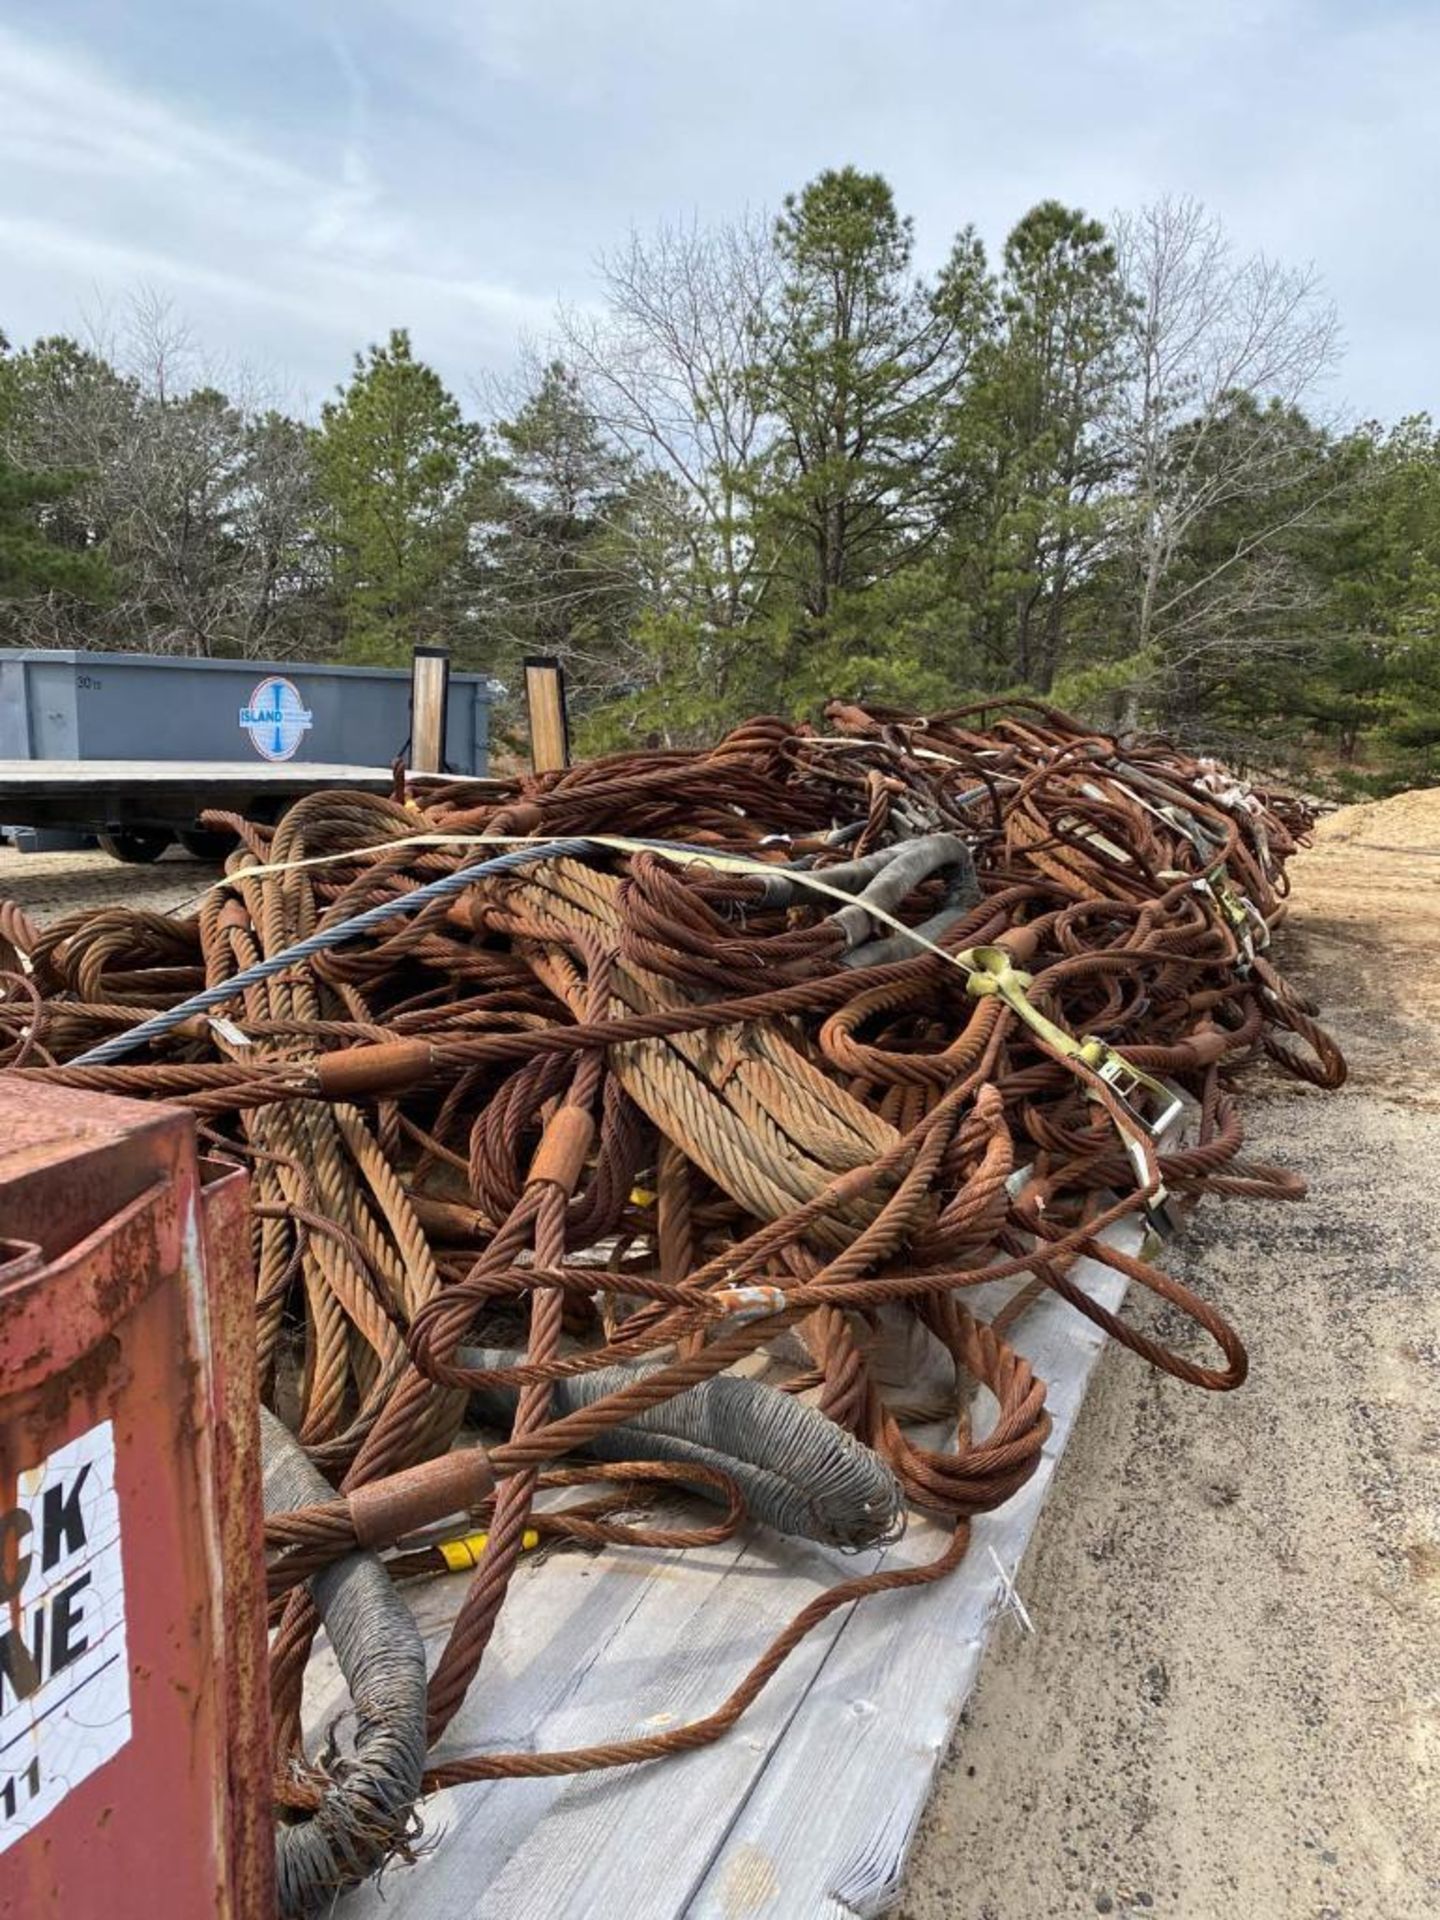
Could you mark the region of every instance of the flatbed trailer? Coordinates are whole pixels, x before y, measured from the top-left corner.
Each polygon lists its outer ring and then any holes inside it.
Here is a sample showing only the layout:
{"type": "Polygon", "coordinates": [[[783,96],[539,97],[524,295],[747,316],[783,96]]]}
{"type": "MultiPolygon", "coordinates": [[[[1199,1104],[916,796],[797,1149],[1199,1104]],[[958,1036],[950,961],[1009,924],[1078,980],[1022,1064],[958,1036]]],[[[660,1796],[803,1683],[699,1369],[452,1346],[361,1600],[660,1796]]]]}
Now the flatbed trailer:
{"type": "Polygon", "coordinates": [[[105,849],[123,860],[154,861],[175,839],[201,854],[223,852],[223,838],[213,845],[201,824],[202,813],[214,809],[272,821],[294,800],[314,790],[341,788],[379,794],[391,792],[395,779],[390,767],[297,762],[82,760],[0,760],[0,823],[9,828],[64,829],[97,835],[105,849]]]}

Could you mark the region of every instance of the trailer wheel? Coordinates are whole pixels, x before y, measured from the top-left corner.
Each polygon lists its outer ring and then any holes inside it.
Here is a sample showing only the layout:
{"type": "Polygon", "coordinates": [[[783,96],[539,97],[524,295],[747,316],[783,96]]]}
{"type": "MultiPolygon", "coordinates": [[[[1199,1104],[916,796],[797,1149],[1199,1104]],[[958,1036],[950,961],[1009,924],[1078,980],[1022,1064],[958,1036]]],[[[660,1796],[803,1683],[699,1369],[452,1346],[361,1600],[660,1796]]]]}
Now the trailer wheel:
{"type": "Polygon", "coordinates": [[[167,830],[155,828],[125,828],[96,834],[100,847],[113,858],[127,864],[150,864],[159,859],[172,843],[173,835],[167,830]]]}
{"type": "Polygon", "coordinates": [[[221,863],[236,843],[234,837],[227,833],[194,829],[180,831],[177,836],[182,847],[195,859],[215,864],[221,863]]]}

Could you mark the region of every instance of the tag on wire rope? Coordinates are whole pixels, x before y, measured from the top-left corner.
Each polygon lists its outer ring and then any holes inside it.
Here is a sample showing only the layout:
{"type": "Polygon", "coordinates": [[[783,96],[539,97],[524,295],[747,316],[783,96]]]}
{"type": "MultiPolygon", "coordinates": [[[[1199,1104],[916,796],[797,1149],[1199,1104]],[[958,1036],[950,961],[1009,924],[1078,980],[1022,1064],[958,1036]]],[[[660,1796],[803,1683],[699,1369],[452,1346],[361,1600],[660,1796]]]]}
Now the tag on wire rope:
{"type": "Polygon", "coordinates": [[[1034,1623],[1018,1593],[1012,1575],[1008,1572],[993,1545],[987,1542],[987,1552],[999,1579],[999,1612],[1011,1614],[1016,1619],[1027,1636],[1035,1633],[1034,1623]]]}

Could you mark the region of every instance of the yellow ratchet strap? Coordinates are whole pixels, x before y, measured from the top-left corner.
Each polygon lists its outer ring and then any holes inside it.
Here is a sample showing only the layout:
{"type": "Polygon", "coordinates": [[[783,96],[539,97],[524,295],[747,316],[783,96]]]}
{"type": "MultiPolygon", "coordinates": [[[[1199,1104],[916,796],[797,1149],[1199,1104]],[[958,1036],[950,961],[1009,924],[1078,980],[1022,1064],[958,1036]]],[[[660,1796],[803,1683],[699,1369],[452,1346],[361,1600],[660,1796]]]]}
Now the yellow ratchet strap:
{"type": "Polygon", "coordinates": [[[1241,951],[1241,957],[1236,969],[1242,976],[1250,971],[1257,948],[1268,944],[1268,930],[1262,918],[1246,897],[1237,892],[1222,864],[1192,882],[1195,890],[1210,898],[1231,930],[1241,951]],[[1257,929],[1261,937],[1257,940],[1257,929]]]}
{"type": "MultiPolygon", "coordinates": [[[[1034,976],[1016,966],[1008,950],[999,946],[977,946],[955,956],[968,969],[967,992],[975,997],[997,996],[1036,1034],[1049,1051],[1063,1059],[1079,1062],[1113,1091],[1132,1120],[1154,1142],[1159,1142],[1184,1112],[1184,1100],[1173,1088],[1125,1060],[1119,1052],[1096,1035],[1081,1041],[1036,1009],[1027,994],[1034,976]],[[1158,1104],[1158,1112],[1147,1113],[1139,1102],[1142,1091],[1158,1104]]],[[[1145,1210],[1149,1220],[1169,1224],[1165,1210],[1168,1196],[1162,1183],[1148,1197],[1145,1210]]],[[[1138,1143],[1126,1138],[1125,1145],[1143,1187],[1149,1186],[1152,1174],[1138,1143]]]]}

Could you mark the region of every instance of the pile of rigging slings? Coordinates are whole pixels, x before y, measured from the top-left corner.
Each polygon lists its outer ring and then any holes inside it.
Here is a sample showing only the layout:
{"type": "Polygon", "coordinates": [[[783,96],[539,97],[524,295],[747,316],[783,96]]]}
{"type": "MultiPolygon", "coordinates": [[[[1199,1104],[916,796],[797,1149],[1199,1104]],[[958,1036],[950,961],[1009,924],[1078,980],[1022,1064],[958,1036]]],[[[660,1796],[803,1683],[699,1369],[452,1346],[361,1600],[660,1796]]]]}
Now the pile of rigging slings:
{"type": "Polygon", "coordinates": [[[1025,1308],[1050,1289],[1158,1368],[1212,1390],[1244,1380],[1245,1348],[1222,1316],[1153,1262],[1175,1209],[1201,1193],[1294,1200],[1296,1175],[1245,1159],[1232,1072],[1260,1054],[1322,1087],[1341,1083],[1344,1060],[1266,955],[1307,811],[1162,743],[1120,745],[1049,709],[1026,705],[921,718],[835,705],[822,732],[757,718],[706,751],[630,753],[512,782],[413,778],[397,799],[325,791],[301,800],[274,826],[207,815],[238,838],[224,878],[188,917],[109,907],[38,928],[0,902],[0,1065],[65,1084],[187,1103],[216,1150],[250,1166],[263,1399],[282,1909],[304,1913],[408,1844],[421,1791],[463,1781],[587,1770],[687,1751],[729,1728],[811,1626],[857,1597],[939,1579],[964,1557],[970,1516],[1006,1501],[1035,1469],[1048,1429],[1044,1388],[1023,1357],[1025,1308]],[[848,1549],[893,1539],[907,1507],[942,1520],[948,1544],[929,1564],[858,1574],[817,1595],[706,1719],[568,1752],[492,1752],[426,1761],[475,1679],[527,1539],[703,1547],[752,1520],[848,1549]],[[355,1752],[307,1759],[300,1734],[300,1680],[323,1619],[357,1705],[355,1752]],[[1217,1350],[1204,1364],[1098,1306],[1072,1277],[1083,1256],[1116,1268],[1196,1323],[1217,1350]],[[431,1673],[397,1586],[465,1564],[475,1568],[447,1644],[431,1673]],[[897,1344],[946,1358],[948,1440],[936,1442],[933,1383],[915,1397],[875,1362],[897,1344]],[[1155,1231],[1132,1256],[1100,1236],[1130,1215],[1155,1231]],[[1008,1281],[1000,1311],[971,1312],[972,1288],[1008,1281]],[[983,1434],[971,1418],[977,1384],[997,1407],[983,1434]]]}

